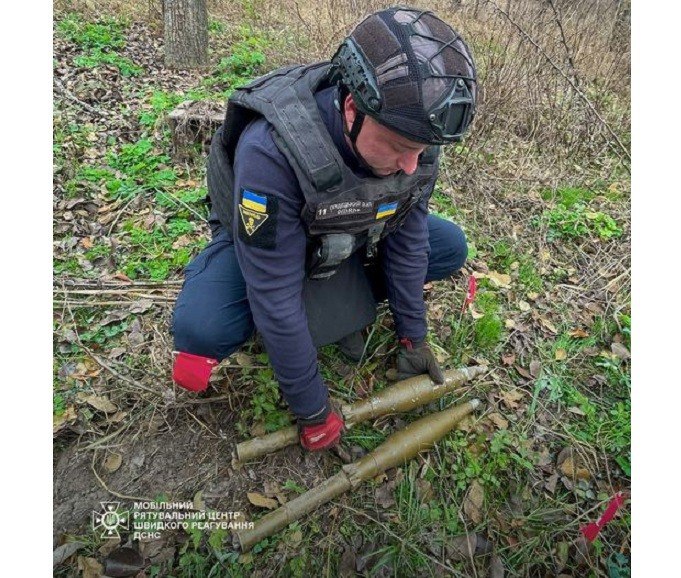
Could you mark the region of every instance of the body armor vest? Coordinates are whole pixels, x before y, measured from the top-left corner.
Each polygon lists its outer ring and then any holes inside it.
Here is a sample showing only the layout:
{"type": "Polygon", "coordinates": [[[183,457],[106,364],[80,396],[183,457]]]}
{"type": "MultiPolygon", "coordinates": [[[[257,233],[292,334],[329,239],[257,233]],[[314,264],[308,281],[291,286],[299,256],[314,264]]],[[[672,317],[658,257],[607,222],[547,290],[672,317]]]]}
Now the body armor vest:
{"type": "Polygon", "coordinates": [[[289,66],[274,71],[233,92],[228,101],[225,122],[213,139],[208,168],[208,186],[212,204],[222,224],[231,231],[234,209],[234,182],[233,167],[235,150],[241,133],[253,119],[262,116],[273,126],[275,143],[290,164],[297,178],[305,200],[301,216],[312,243],[308,272],[309,278],[324,278],[332,276],[339,264],[366,242],[368,257],[373,256],[379,239],[395,230],[403,221],[410,209],[420,200],[437,170],[439,147],[428,147],[421,156],[414,175],[407,175],[402,172],[386,177],[358,177],[345,163],[321,117],[314,93],[330,86],[329,62],[303,66],[289,66]]]}

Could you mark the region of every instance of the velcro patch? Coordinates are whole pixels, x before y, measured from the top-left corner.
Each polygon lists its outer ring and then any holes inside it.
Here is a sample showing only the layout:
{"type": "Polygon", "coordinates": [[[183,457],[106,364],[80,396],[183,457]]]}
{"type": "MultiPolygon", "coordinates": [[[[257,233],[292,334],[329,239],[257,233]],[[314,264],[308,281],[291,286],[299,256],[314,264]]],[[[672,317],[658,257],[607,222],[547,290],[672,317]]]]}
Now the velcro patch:
{"type": "Polygon", "coordinates": [[[274,249],[276,238],[276,225],[278,210],[278,198],[271,195],[256,192],[246,189],[242,189],[240,194],[239,211],[240,216],[238,230],[240,239],[247,244],[265,249],[274,249]]]}
{"type": "Polygon", "coordinates": [[[398,203],[397,201],[390,203],[385,203],[380,205],[377,210],[376,219],[380,219],[389,216],[393,215],[397,211],[398,203]]]}

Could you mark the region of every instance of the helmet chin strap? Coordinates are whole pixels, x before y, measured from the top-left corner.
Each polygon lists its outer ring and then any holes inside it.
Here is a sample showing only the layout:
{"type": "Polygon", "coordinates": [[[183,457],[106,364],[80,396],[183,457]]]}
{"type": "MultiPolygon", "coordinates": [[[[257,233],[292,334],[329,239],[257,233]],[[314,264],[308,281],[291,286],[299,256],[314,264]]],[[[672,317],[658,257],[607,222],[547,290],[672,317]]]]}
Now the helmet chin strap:
{"type": "Polygon", "coordinates": [[[343,132],[350,140],[353,152],[357,158],[360,167],[373,173],[373,168],[368,164],[359,151],[356,144],[357,139],[364,122],[365,116],[363,112],[356,110],[355,118],[352,124],[350,131],[347,130],[347,124],[345,114],[343,108],[339,106],[343,123],[343,132]]]}

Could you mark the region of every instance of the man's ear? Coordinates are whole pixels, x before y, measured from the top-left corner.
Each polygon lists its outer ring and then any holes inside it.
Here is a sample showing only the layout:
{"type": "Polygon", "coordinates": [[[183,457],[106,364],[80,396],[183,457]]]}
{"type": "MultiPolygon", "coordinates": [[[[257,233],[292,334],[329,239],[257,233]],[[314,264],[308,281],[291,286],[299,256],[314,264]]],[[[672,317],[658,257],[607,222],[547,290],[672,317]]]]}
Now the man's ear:
{"type": "Polygon", "coordinates": [[[351,94],[348,94],[345,99],[343,105],[343,109],[345,118],[350,128],[352,126],[356,117],[357,109],[356,105],[353,98],[351,94]]]}

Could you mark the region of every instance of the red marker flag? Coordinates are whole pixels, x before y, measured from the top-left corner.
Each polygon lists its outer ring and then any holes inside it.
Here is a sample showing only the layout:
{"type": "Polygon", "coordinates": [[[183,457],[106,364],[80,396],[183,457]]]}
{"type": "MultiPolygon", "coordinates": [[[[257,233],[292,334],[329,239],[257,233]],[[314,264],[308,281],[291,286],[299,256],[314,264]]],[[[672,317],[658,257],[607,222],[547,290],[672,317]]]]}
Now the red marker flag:
{"type": "Polygon", "coordinates": [[[624,498],[622,492],[618,492],[610,501],[603,515],[595,522],[581,528],[580,531],[590,542],[594,541],[602,528],[609,522],[610,522],[619,508],[624,503],[624,498]]]}
{"type": "Polygon", "coordinates": [[[465,300],[462,307],[462,312],[465,311],[466,307],[470,305],[474,300],[477,288],[477,281],[474,276],[470,276],[468,282],[468,288],[465,300]]]}

